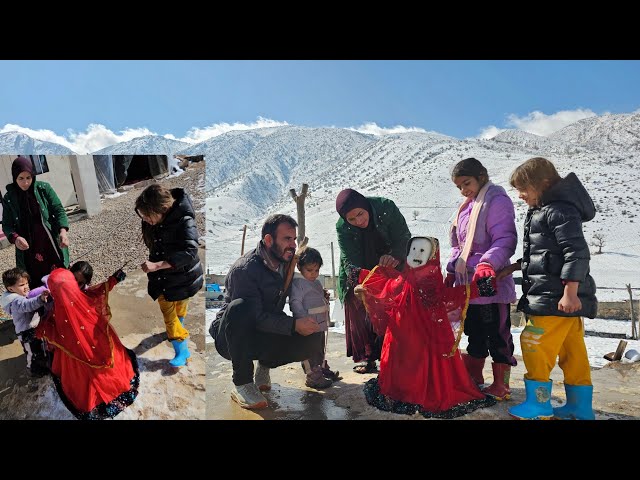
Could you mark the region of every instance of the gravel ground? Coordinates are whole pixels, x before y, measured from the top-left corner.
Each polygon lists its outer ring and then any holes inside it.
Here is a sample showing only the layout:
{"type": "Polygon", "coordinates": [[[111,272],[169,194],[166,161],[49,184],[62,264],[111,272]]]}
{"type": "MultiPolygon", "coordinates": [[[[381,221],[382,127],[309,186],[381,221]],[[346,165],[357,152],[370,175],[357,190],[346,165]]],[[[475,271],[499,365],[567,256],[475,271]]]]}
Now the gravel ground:
{"type": "MultiPolygon", "coordinates": [[[[107,277],[128,262],[125,271],[132,271],[148,258],[148,251],[142,240],[141,233],[141,221],[134,211],[135,200],[143,188],[134,188],[119,196],[102,199],[103,210],[97,216],[77,221],[71,220],[69,233],[70,247],[70,261],[85,260],[93,266],[94,271],[93,284],[105,281],[107,277]]],[[[168,188],[183,187],[188,192],[192,199],[196,213],[196,223],[201,236],[205,231],[205,205],[204,184],[205,162],[192,163],[181,175],[162,178],[159,183],[168,188]]],[[[14,245],[0,250],[0,263],[2,271],[15,265],[14,245]]],[[[0,282],[0,294],[4,292],[4,287],[0,282]]],[[[0,310],[0,317],[6,317],[5,313],[0,310]]]]}

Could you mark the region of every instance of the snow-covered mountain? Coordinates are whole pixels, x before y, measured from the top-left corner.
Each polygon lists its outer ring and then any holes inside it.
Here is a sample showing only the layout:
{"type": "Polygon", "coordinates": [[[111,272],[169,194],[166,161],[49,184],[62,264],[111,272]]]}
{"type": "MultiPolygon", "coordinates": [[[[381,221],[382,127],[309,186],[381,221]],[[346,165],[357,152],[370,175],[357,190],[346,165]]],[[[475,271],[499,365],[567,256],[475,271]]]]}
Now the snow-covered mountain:
{"type": "Polygon", "coordinates": [[[296,179],[299,171],[312,171],[318,173],[331,168],[334,163],[342,160],[358,151],[375,140],[372,136],[345,129],[329,128],[313,128],[290,126],[282,126],[243,131],[232,131],[193,146],[180,153],[187,154],[204,154],[207,162],[207,191],[212,192],[224,186],[236,189],[240,195],[245,195],[250,203],[261,207],[274,202],[278,197],[282,188],[296,179]],[[271,186],[266,189],[258,188],[262,184],[271,186]]]}
{"type": "Polygon", "coordinates": [[[142,154],[157,155],[166,155],[170,158],[176,153],[188,147],[191,144],[155,135],[149,135],[138,137],[128,141],[112,145],[91,153],[98,155],[138,155],[142,154]]]}
{"type": "Polygon", "coordinates": [[[9,154],[7,155],[18,154],[30,155],[37,154],[62,155],[74,155],[73,151],[66,147],[52,142],[43,141],[35,139],[23,133],[17,132],[0,133],[0,154],[9,154]]]}
{"type": "Polygon", "coordinates": [[[626,156],[630,154],[640,152],[640,113],[629,114],[607,115],[585,118],[550,135],[549,138],[555,141],[560,141],[574,145],[576,144],[589,147],[595,150],[605,150],[614,151],[626,156]]]}
{"type": "Polygon", "coordinates": [[[572,154],[586,151],[582,146],[562,141],[556,141],[552,138],[536,135],[531,133],[518,130],[506,130],[493,137],[491,141],[499,143],[504,143],[519,147],[526,151],[534,153],[538,151],[543,151],[548,153],[561,154],[572,154]]]}
{"type": "MultiPolygon", "coordinates": [[[[516,205],[517,224],[521,229],[527,208],[508,183],[509,175],[517,165],[534,156],[544,156],[555,163],[562,176],[575,171],[590,193],[599,212],[594,220],[584,225],[585,236],[589,242],[597,232],[605,237],[604,253],[592,257],[592,270],[599,286],[624,286],[623,282],[636,282],[640,265],[640,221],[637,212],[640,200],[640,153],[630,147],[640,133],[637,122],[610,122],[610,129],[626,128],[624,132],[610,132],[606,138],[626,139],[630,144],[624,161],[613,161],[610,148],[594,141],[585,144],[560,138],[546,138],[520,132],[503,132],[500,138],[488,140],[462,140],[430,133],[410,133],[375,137],[335,128],[276,127],[262,134],[256,131],[236,132],[226,138],[217,137],[204,143],[214,144],[217,151],[203,150],[207,164],[207,232],[209,243],[206,259],[211,273],[225,273],[239,254],[243,224],[249,225],[245,250],[255,247],[259,238],[261,225],[268,214],[278,212],[296,215],[296,207],[289,195],[290,187],[299,192],[303,182],[308,184],[312,196],[305,202],[307,233],[311,245],[319,249],[325,260],[323,274],[331,271],[330,243],[334,243],[336,263],[339,257],[335,232],[335,197],[344,188],[354,188],[369,196],[384,196],[394,200],[404,215],[413,234],[433,235],[441,239],[443,263],[447,255],[449,224],[462,198],[449,177],[450,168],[461,159],[475,156],[488,168],[492,181],[505,187],[516,205]]],[[[520,246],[513,259],[520,257],[520,246]]]]}

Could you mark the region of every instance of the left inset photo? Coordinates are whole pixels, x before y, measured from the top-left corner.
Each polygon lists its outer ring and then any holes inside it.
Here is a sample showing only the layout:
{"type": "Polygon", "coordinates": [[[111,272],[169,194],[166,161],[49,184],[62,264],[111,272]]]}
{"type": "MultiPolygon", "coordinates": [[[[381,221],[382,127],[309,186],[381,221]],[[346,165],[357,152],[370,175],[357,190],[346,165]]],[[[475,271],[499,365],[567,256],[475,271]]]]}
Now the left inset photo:
{"type": "Polygon", "coordinates": [[[205,164],[203,157],[155,155],[0,155],[1,217],[0,258],[0,419],[175,419],[205,419],[204,258],[204,186],[205,164]]]}

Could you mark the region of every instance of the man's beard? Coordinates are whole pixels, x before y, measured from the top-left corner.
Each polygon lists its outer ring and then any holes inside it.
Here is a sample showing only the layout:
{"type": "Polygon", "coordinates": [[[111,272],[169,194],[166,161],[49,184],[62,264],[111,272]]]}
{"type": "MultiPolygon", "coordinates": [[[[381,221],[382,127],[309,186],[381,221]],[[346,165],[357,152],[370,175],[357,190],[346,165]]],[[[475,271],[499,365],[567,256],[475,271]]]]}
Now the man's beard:
{"type": "Polygon", "coordinates": [[[282,250],[274,243],[269,249],[270,254],[275,258],[281,262],[285,263],[291,259],[287,260],[284,258],[284,254],[288,252],[291,252],[293,257],[293,254],[295,254],[295,249],[291,248],[287,248],[283,250],[282,250]]]}

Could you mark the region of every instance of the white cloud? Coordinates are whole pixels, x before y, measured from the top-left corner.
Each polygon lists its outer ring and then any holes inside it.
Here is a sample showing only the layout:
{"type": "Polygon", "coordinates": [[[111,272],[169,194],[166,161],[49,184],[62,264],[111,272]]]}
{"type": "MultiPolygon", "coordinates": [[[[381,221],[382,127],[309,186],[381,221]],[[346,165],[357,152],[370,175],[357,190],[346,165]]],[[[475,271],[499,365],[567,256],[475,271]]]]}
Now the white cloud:
{"type": "Polygon", "coordinates": [[[476,138],[483,139],[490,139],[494,137],[505,130],[492,125],[489,126],[484,128],[481,132],[476,138]]]}
{"type": "Polygon", "coordinates": [[[15,131],[25,134],[33,138],[38,140],[56,143],[64,146],[79,154],[86,154],[121,142],[128,141],[134,138],[155,134],[146,128],[130,128],[117,133],[113,132],[103,125],[97,124],[90,124],[85,132],[77,132],[69,130],[66,137],[49,130],[44,129],[36,130],[14,124],[6,124],[0,129],[0,133],[15,131]]]}
{"type": "Polygon", "coordinates": [[[128,141],[138,137],[156,134],[145,127],[137,128],[128,128],[117,133],[100,124],[90,124],[85,132],[75,132],[71,130],[68,133],[70,141],[75,147],[69,147],[79,153],[90,153],[115,144],[128,141]]]}
{"type": "Polygon", "coordinates": [[[50,130],[40,129],[42,130],[36,130],[14,124],[8,124],[3,125],[5,126],[0,129],[0,133],[13,132],[19,132],[27,135],[35,139],[43,141],[51,142],[62,145],[76,152],[80,153],[75,148],[73,144],[63,137],[50,130]]]}
{"type": "MultiPolygon", "coordinates": [[[[6,124],[0,129],[0,133],[18,131],[38,140],[51,142],[65,146],[79,154],[87,154],[109,146],[144,136],[157,134],[145,127],[133,128],[128,128],[119,132],[113,132],[105,126],[100,124],[90,124],[84,132],[68,131],[66,136],[59,135],[50,130],[36,130],[14,124],[6,124]]],[[[258,116],[256,122],[246,124],[237,122],[232,124],[226,123],[214,124],[204,128],[192,127],[184,137],[177,137],[173,134],[163,134],[165,138],[186,142],[194,144],[233,130],[248,130],[269,127],[285,126],[290,124],[258,116]]]]}
{"type": "Polygon", "coordinates": [[[546,136],[582,119],[592,117],[598,115],[589,109],[578,109],[576,110],[566,110],[547,115],[539,111],[534,111],[523,117],[519,117],[514,114],[508,115],[506,125],[513,128],[542,136],[546,136]]]}
{"type": "Polygon", "coordinates": [[[211,125],[203,128],[194,127],[182,138],[176,137],[170,134],[164,135],[167,138],[195,144],[230,131],[241,130],[247,130],[270,127],[287,126],[289,122],[282,122],[270,119],[266,119],[262,117],[258,117],[257,121],[252,123],[247,124],[238,122],[231,124],[225,122],[211,125]]]}
{"type": "MultiPolygon", "coordinates": [[[[429,133],[425,129],[416,127],[405,127],[400,125],[388,128],[378,126],[375,122],[369,122],[357,127],[348,127],[347,129],[355,131],[366,134],[370,134],[379,136],[391,134],[397,134],[401,133],[414,132],[429,133]]],[[[432,133],[438,133],[436,132],[429,132],[432,133]]]]}

